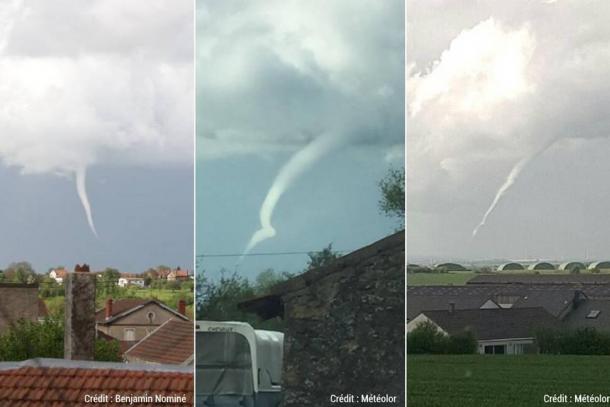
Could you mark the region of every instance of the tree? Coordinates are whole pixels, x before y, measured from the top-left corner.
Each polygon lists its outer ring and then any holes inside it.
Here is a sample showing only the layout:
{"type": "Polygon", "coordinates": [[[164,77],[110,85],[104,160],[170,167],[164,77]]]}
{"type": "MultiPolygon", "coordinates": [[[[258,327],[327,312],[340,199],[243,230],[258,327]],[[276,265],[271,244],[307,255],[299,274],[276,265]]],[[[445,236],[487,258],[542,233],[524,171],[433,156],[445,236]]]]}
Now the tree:
{"type": "MultiPolygon", "coordinates": [[[[198,274],[197,283],[197,320],[225,321],[241,321],[246,322],[257,329],[266,329],[283,331],[284,327],[284,321],[279,318],[274,318],[269,320],[263,321],[254,314],[239,309],[238,304],[244,301],[251,299],[260,292],[260,285],[266,285],[270,280],[271,273],[267,269],[262,277],[254,286],[247,278],[234,274],[228,276],[223,272],[219,281],[216,282],[207,280],[198,274]]],[[[272,271],[274,278],[278,275],[272,271]]]]}
{"type": "Polygon", "coordinates": [[[289,273],[284,272],[280,273],[276,272],[271,268],[268,268],[256,276],[254,288],[257,294],[264,295],[262,294],[267,294],[270,288],[279,283],[284,281],[293,276],[289,273]]]}
{"type": "Polygon", "coordinates": [[[321,251],[308,253],[309,259],[307,265],[306,271],[325,266],[331,263],[337,259],[342,256],[339,253],[332,250],[332,243],[328,243],[330,244],[321,251]]]}
{"type": "Polygon", "coordinates": [[[116,294],[117,290],[118,281],[120,277],[120,272],[113,268],[106,268],[102,273],[98,286],[98,290],[101,295],[112,295],[116,294]]]}
{"type": "MultiPolygon", "coordinates": [[[[0,336],[0,361],[14,361],[25,360],[35,358],[63,358],[64,351],[63,347],[64,343],[64,324],[60,318],[46,318],[43,322],[39,322],[24,320],[20,320],[9,328],[10,329],[0,336]]],[[[121,361],[119,344],[117,340],[109,341],[101,339],[96,339],[94,360],[103,361],[121,361]]]]}
{"type": "Polygon", "coordinates": [[[25,284],[26,283],[32,283],[36,281],[36,274],[31,264],[25,261],[11,263],[4,271],[5,281],[9,282],[25,284]]]}
{"type": "Polygon", "coordinates": [[[404,226],[405,206],[405,175],[404,168],[397,169],[395,168],[391,168],[383,179],[379,183],[379,187],[381,191],[382,197],[379,202],[379,207],[382,213],[389,217],[393,217],[398,218],[401,226],[404,226]]]}
{"type": "Polygon", "coordinates": [[[47,275],[44,275],[40,280],[40,284],[39,295],[44,298],[59,296],[64,296],[64,287],[56,282],[55,280],[47,275]]]}

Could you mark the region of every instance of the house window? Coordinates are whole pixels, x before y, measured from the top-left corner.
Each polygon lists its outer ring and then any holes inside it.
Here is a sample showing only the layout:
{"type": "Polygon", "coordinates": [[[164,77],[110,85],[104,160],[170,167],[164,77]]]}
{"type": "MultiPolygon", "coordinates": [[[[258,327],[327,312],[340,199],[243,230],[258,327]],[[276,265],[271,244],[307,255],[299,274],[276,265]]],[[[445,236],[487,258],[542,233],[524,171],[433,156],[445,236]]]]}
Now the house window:
{"type": "Polygon", "coordinates": [[[136,340],[135,329],[133,328],[125,328],[124,331],[124,340],[127,341],[134,341],[136,340]]]}
{"type": "Polygon", "coordinates": [[[484,353],[487,354],[505,354],[506,352],[506,345],[486,345],[484,349],[484,353]]]}
{"type": "Polygon", "coordinates": [[[147,316],[149,323],[149,324],[153,324],[154,320],[155,320],[156,314],[153,312],[148,312],[147,316]]]}

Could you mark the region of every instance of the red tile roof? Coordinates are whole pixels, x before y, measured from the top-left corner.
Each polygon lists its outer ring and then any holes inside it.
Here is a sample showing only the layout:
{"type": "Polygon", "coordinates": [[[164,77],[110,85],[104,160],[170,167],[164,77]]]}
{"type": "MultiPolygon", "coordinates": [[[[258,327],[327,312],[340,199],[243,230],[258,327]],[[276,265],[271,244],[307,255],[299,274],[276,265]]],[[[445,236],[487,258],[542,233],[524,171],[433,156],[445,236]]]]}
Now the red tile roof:
{"type": "Polygon", "coordinates": [[[186,316],[181,314],[176,310],[155,299],[122,299],[113,301],[112,308],[112,314],[110,318],[106,319],[106,312],[104,307],[96,311],[96,322],[102,324],[110,324],[140,309],[147,304],[155,304],[160,307],[182,319],[189,320],[186,316]]]}
{"type": "Polygon", "coordinates": [[[128,361],[161,364],[187,364],[193,361],[194,347],[194,326],[192,321],[186,321],[175,319],[170,319],[126,352],[125,357],[128,361]]]}
{"type": "Polygon", "coordinates": [[[65,278],[68,272],[65,268],[57,268],[59,269],[54,269],[55,273],[57,278],[65,278]]]}
{"type": "Polygon", "coordinates": [[[75,406],[85,405],[85,395],[107,394],[111,400],[97,405],[129,405],[129,403],[113,403],[113,397],[118,394],[124,396],[141,396],[146,394],[153,397],[153,402],[133,403],[139,406],[157,406],[161,404],[154,401],[155,396],[185,396],[187,402],[163,403],[164,406],[193,406],[193,372],[189,369],[174,367],[166,367],[154,369],[149,366],[114,363],[73,361],[57,359],[32,359],[18,364],[12,363],[0,363],[0,405],[36,407],[75,406]]]}
{"type": "MultiPolygon", "coordinates": [[[[112,317],[113,317],[131,309],[140,306],[152,300],[145,299],[119,299],[117,300],[113,300],[112,309],[112,317]]],[[[96,321],[101,322],[105,321],[105,308],[101,308],[96,311],[96,321]]]]}

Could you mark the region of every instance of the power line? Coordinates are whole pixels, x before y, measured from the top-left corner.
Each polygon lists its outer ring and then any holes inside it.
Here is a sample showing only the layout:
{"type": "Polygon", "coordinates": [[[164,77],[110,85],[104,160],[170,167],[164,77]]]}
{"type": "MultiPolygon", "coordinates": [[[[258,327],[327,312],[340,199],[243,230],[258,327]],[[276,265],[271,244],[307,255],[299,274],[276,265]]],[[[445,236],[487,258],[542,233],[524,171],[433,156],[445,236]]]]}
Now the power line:
{"type": "MultiPolygon", "coordinates": [[[[300,255],[314,253],[320,253],[325,252],[322,250],[315,251],[295,251],[273,252],[263,252],[243,254],[244,253],[225,253],[203,254],[199,254],[195,256],[198,258],[207,258],[230,257],[238,257],[245,256],[243,257],[262,256],[272,256],[295,255],[300,255]]],[[[353,250],[339,250],[337,251],[333,250],[333,252],[338,253],[344,253],[353,250]]]]}

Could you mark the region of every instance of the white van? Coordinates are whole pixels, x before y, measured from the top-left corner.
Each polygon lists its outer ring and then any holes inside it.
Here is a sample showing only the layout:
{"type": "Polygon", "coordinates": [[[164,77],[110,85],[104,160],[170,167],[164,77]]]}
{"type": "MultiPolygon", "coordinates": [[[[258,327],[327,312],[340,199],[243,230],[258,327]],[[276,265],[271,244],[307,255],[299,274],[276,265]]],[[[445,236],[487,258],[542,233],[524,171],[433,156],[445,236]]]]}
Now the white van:
{"type": "Polygon", "coordinates": [[[278,407],[281,400],[281,377],[283,353],[283,333],[279,332],[253,329],[249,324],[242,322],[230,322],[196,321],[196,403],[197,407],[278,407]]]}

